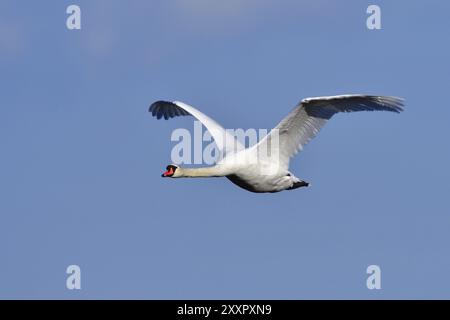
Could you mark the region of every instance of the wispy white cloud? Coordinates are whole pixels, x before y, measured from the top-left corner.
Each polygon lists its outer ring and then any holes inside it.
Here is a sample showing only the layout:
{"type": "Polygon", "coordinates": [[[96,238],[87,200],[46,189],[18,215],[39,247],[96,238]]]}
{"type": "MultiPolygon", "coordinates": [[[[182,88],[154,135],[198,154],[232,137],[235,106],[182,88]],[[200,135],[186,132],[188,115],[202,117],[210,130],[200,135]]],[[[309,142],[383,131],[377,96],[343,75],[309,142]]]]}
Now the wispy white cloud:
{"type": "Polygon", "coordinates": [[[82,36],[82,44],[88,55],[94,58],[102,58],[111,54],[117,44],[118,39],[120,35],[120,30],[121,22],[118,18],[120,12],[120,8],[117,8],[117,2],[113,2],[98,0],[100,1],[92,1],[87,5],[82,5],[82,28],[81,32],[82,36]]]}
{"type": "Polygon", "coordinates": [[[336,5],[335,1],[325,0],[178,0],[170,0],[162,2],[138,0],[129,2],[104,0],[96,0],[82,5],[82,18],[81,43],[88,56],[92,57],[94,62],[114,54],[129,53],[135,45],[139,47],[139,54],[144,63],[156,64],[175,55],[179,55],[181,45],[186,51],[197,43],[206,39],[241,36],[258,31],[260,27],[302,19],[319,18],[333,10],[336,5]]]}
{"type": "MultiPolygon", "coordinates": [[[[292,24],[296,21],[310,21],[314,23],[321,19],[327,19],[331,16],[337,14],[339,2],[331,0],[228,0],[224,1],[214,0],[169,0],[164,3],[162,10],[166,19],[160,23],[164,30],[174,35],[180,34],[184,37],[198,37],[203,38],[244,36],[249,33],[258,32],[263,26],[266,31],[268,26],[278,27],[280,25],[292,24]]],[[[152,12],[151,2],[139,5],[147,7],[147,12],[152,12]]]]}
{"type": "Polygon", "coordinates": [[[21,26],[19,22],[15,21],[1,19],[0,22],[0,55],[3,57],[11,57],[18,56],[24,52],[26,47],[25,35],[21,26]]]}

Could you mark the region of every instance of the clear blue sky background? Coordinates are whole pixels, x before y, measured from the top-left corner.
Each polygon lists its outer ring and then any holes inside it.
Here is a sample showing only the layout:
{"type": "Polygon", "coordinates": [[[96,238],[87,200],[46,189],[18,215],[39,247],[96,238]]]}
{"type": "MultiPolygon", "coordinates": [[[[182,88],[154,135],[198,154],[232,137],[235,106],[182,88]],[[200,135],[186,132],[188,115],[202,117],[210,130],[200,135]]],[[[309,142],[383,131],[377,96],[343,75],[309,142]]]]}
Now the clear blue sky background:
{"type": "Polygon", "coordinates": [[[448,90],[450,81],[449,47],[450,5],[449,1],[324,1],[205,1],[22,1],[0,1],[0,298],[364,298],[450,298],[450,214],[448,206],[450,170],[448,90]],[[311,188],[273,194],[253,194],[238,188],[225,179],[187,180],[160,179],[161,172],[170,161],[170,133],[177,127],[193,128],[192,118],[175,119],[169,122],[153,120],[146,110],[151,102],[162,99],[187,101],[228,127],[272,128],[302,97],[360,92],[406,97],[407,109],[403,114],[363,113],[336,116],[290,165],[296,175],[313,183],[311,188]],[[82,31],[66,30],[66,6],[75,3],[82,7],[82,31]],[[72,263],[82,268],[82,291],[66,290],[66,269],[72,263]],[[382,10],[382,31],[369,31],[366,27],[367,5],[378,4],[382,10]],[[382,268],[382,289],[371,291],[366,288],[366,268],[373,263],[382,268]]]}

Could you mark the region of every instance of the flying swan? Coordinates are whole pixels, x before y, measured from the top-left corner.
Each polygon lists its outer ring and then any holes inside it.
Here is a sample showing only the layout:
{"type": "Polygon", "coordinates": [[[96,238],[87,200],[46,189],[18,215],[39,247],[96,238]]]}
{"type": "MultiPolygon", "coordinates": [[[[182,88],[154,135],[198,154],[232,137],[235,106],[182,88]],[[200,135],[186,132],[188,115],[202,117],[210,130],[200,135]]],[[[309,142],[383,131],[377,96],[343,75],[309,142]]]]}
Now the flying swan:
{"type": "Polygon", "coordinates": [[[403,111],[404,100],[396,97],[361,95],[340,95],[335,96],[308,98],[303,100],[273,129],[256,145],[246,148],[231,134],[215,121],[193,107],[178,101],[171,102],[163,101],[157,101],[151,105],[149,111],[158,119],[167,119],[179,116],[193,116],[203,124],[212,136],[221,155],[220,160],[214,166],[198,168],[183,168],[175,164],[168,165],[162,176],[174,178],[189,177],[226,177],[232,182],[240,187],[252,192],[261,193],[271,193],[303,187],[307,187],[309,183],[297,178],[289,170],[290,159],[308,143],[334,114],[341,112],[370,111],[389,111],[398,113],[403,111]]]}

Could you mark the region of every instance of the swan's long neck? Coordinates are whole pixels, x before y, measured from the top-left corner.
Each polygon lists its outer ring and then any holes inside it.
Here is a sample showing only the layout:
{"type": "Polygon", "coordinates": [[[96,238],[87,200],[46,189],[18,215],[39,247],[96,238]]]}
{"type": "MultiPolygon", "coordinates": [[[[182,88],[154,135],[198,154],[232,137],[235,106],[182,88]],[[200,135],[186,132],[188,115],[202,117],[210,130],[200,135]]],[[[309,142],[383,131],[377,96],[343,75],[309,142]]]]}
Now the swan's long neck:
{"type": "Polygon", "coordinates": [[[180,177],[220,177],[225,176],[229,174],[225,168],[216,165],[216,166],[209,167],[195,168],[179,168],[181,172],[179,173],[181,173],[180,177]]]}

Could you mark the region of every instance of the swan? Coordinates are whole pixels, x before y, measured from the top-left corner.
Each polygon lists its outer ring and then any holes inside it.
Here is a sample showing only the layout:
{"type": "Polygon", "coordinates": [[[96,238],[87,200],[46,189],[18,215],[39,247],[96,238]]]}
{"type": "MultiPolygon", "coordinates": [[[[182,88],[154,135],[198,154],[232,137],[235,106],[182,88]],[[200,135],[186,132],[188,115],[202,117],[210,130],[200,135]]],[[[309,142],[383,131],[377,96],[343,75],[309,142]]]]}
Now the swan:
{"type": "Polygon", "coordinates": [[[184,168],[174,164],[168,165],[162,177],[178,178],[187,177],[225,177],[238,186],[249,191],[257,193],[272,193],[304,187],[309,187],[309,183],[298,178],[289,171],[289,162],[294,155],[303,149],[306,144],[317,135],[320,130],[333,115],[342,112],[371,111],[388,111],[398,113],[404,110],[404,99],[395,97],[353,94],[347,95],[316,97],[303,99],[283,120],[262,139],[256,145],[246,148],[230,133],[215,121],[188,104],[178,101],[157,101],[150,105],[149,110],[154,117],[167,120],[179,116],[193,116],[203,124],[212,136],[221,155],[221,160],[213,166],[197,168],[184,168]],[[261,155],[268,145],[270,145],[270,154],[261,155]]]}

